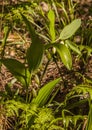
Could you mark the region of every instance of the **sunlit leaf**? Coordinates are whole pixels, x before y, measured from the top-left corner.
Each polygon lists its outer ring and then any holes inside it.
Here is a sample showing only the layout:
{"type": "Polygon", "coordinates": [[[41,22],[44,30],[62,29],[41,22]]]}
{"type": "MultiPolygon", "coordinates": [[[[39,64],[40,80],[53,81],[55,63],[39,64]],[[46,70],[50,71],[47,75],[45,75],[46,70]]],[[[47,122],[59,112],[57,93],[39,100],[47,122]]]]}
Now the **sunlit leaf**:
{"type": "Polygon", "coordinates": [[[39,92],[37,97],[34,99],[33,99],[32,103],[37,104],[39,105],[37,106],[41,106],[40,107],[44,105],[45,105],[45,104],[48,100],[50,96],[52,91],[55,86],[60,80],[60,78],[57,79],[52,81],[47,84],[41,88],[39,92]]]}
{"type": "Polygon", "coordinates": [[[0,62],[2,62],[9,70],[13,75],[14,76],[19,80],[17,81],[20,81],[25,87],[29,87],[28,86],[30,82],[31,75],[27,68],[25,68],[24,64],[23,64],[20,62],[14,59],[1,59],[0,62]]]}
{"type": "Polygon", "coordinates": [[[67,47],[63,44],[54,44],[54,45],[56,48],[57,52],[58,52],[63,63],[67,68],[67,69],[71,70],[72,66],[72,59],[71,54],[68,48],[69,47],[67,47]]]}
{"type": "Polygon", "coordinates": [[[30,33],[30,35],[32,42],[30,46],[27,51],[27,54],[26,55],[29,67],[30,72],[32,72],[36,70],[39,66],[41,63],[43,55],[44,47],[41,40],[39,38],[32,26],[31,24],[23,14],[22,16],[24,21],[30,33]]]}
{"type": "Polygon", "coordinates": [[[63,30],[62,30],[60,34],[60,38],[61,40],[65,40],[69,38],[73,35],[74,35],[74,34],[80,26],[81,24],[81,20],[80,19],[76,19],[69,24],[70,25],[65,26],[63,30]]]}
{"type": "Polygon", "coordinates": [[[67,40],[66,39],[65,44],[67,44],[70,48],[71,49],[78,54],[81,55],[81,52],[76,44],[69,40],[67,40]]]}
{"type": "Polygon", "coordinates": [[[56,40],[55,39],[55,15],[53,10],[50,10],[48,13],[49,25],[49,32],[51,36],[52,41],[56,40]]]}

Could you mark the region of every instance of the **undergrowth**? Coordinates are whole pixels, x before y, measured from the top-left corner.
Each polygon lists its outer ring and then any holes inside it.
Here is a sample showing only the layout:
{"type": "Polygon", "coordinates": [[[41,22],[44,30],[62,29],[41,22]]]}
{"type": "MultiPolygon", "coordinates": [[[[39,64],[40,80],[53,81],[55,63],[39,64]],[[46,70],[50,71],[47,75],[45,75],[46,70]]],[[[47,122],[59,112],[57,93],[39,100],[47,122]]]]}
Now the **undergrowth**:
{"type": "Polygon", "coordinates": [[[92,33],[91,26],[92,20],[89,20],[87,24],[90,27],[83,29],[83,22],[79,16],[77,11],[78,3],[70,0],[64,1],[53,0],[49,1],[27,1],[24,3],[20,1],[20,2],[9,4],[11,3],[3,3],[2,8],[1,14],[2,26],[1,30],[4,34],[4,37],[0,41],[0,63],[1,71],[4,65],[12,75],[13,79],[5,84],[4,89],[0,91],[0,121],[1,125],[0,130],[91,130],[92,124],[91,126],[92,118],[91,120],[92,108],[92,80],[85,77],[81,71],[80,72],[74,71],[73,64],[73,57],[76,57],[77,61],[81,61],[83,66],[86,66],[86,62],[88,61],[88,58],[92,56],[92,33]],[[81,77],[82,81],[80,84],[78,83],[74,85],[74,82],[73,82],[70,90],[64,85],[65,81],[61,73],[62,72],[59,66],[59,63],[64,65],[69,72],[73,72],[81,77]],[[47,70],[48,66],[52,61],[55,63],[59,72],[59,78],[53,79],[53,80],[42,85],[43,78],[47,70]],[[6,55],[6,49],[12,46],[15,47],[15,51],[17,51],[16,45],[19,45],[19,53],[22,52],[23,56],[22,62],[20,56],[10,55],[6,55]],[[58,102],[56,98],[62,86],[63,86],[62,92],[67,91],[64,99],[58,102]],[[19,36],[21,40],[12,42],[8,39],[10,34],[15,33],[19,36]],[[33,82],[38,85],[37,91],[32,84],[33,82]],[[20,87],[13,89],[16,82],[18,83],[20,87]],[[25,44],[28,44],[25,49],[25,44]]]}

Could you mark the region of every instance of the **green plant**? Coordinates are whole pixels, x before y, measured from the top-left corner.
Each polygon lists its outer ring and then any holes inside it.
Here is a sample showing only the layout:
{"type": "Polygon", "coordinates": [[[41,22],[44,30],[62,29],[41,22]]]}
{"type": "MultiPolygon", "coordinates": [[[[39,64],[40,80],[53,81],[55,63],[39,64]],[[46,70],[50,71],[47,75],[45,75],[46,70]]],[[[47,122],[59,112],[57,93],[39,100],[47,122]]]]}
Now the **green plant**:
{"type": "MultiPolygon", "coordinates": [[[[27,50],[26,54],[26,58],[24,59],[24,63],[22,63],[19,61],[15,59],[8,58],[4,58],[4,50],[6,45],[6,41],[10,31],[7,26],[7,30],[5,32],[5,37],[3,42],[4,46],[3,51],[3,55],[1,59],[0,58],[0,62],[6,66],[13,75],[22,85],[24,90],[26,90],[26,104],[29,100],[29,91],[28,91],[31,79],[32,76],[39,67],[41,63],[45,49],[48,49],[48,46],[53,47],[55,47],[61,58],[63,62],[68,69],[71,69],[72,65],[72,60],[70,52],[68,48],[65,44],[60,43],[56,43],[55,40],[57,41],[55,37],[55,30],[54,26],[55,22],[55,16],[53,11],[51,9],[48,14],[49,24],[49,33],[51,37],[51,43],[45,46],[42,43],[38,36],[34,30],[32,26],[25,16],[22,13],[21,15],[29,31],[32,42],[30,46],[27,50]],[[53,17],[53,23],[50,18],[50,17],[53,17]]],[[[32,103],[38,105],[36,106],[40,107],[44,106],[48,99],[52,91],[52,90],[56,83],[58,83],[60,79],[58,79],[51,82],[44,87],[39,91],[38,95],[34,100],[33,98],[32,103]]],[[[66,26],[62,31],[60,35],[59,39],[63,40],[63,42],[67,39],[71,37],[79,27],[80,25],[80,20],[76,20],[71,23],[71,24],[66,26]],[[72,34],[71,34],[69,28],[70,30],[71,27],[72,29],[72,34]],[[73,28],[76,24],[77,25],[76,28],[73,28]],[[65,33],[67,30],[67,34],[65,33]]],[[[21,102],[20,101],[12,100],[8,101],[7,99],[6,104],[6,108],[8,111],[7,116],[11,116],[17,115],[18,117],[18,113],[19,109],[24,109],[24,107],[22,108],[20,107],[25,106],[25,108],[26,108],[25,104],[21,104],[21,102]],[[18,105],[18,107],[15,106],[18,105]],[[10,110],[10,114],[9,112],[10,110]]],[[[28,126],[27,126],[29,123],[29,117],[25,117],[27,118],[26,122],[26,127],[30,127],[28,126]]],[[[10,92],[11,93],[12,93],[11,89],[10,92]]],[[[8,87],[7,87],[8,89],[10,88],[8,87]]],[[[15,97],[14,95],[13,98],[15,97]]],[[[16,97],[15,99],[17,99],[16,97]]],[[[28,107],[27,109],[29,109],[28,107]]],[[[27,114],[29,114],[28,112],[27,114]]]]}
{"type": "MultiPolygon", "coordinates": [[[[70,52],[70,48],[71,49],[79,54],[81,54],[81,53],[77,45],[69,40],[67,42],[67,39],[70,39],[74,34],[80,26],[81,24],[81,20],[79,19],[77,19],[73,21],[73,18],[71,21],[73,22],[69,25],[65,24],[66,27],[65,27],[62,31],[62,27],[60,27],[61,30],[57,31],[59,32],[57,33],[56,29],[56,21],[55,17],[56,9],[55,11],[56,7],[54,0],[53,2],[52,0],[52,4],[54,8],[54,10],[50,9],[49,11],[48,9],[47,15],[46,13],[48,20],[47,18],[47,21],[45,15],[42,15],[45,12],[39,12],[39,19],[41,15],[41,17],[44,20],[46,20],[44,23],[44,27],[42,28],[37,25],[38,24],[34,22],[32,17],[36,17],[34,13],[30,15],[28,10],[24,11],[20,7],[19,10],[17,10],[11,9],[14,11],[12,11],[14,15],[15,16],[16,16],[16,10],[17,11],[18,11],[17,15],[18,15],[18,20],[20,19],[22,22],[19,12],[22,12],[26,14],[21,16],[23,17],[23,21],[24,20],[26,25],[27,25],[32,38],[32,46],[28,49],[27,53],[27,60],[29,65],[30,63],[30,67],[33,67],[31,61],[33,62],[32,57],[33,59],[32,52],[33,54],[32,49],[34,52],[34,47],[35,49],[35,58],[39,59],[39,63],[41,61],[43,53],[44,47],[43,45],[39,40],[39,45],[37,44],[36,43],[37,39],[38,40],[37,36],[31,27],[29,21],[34,25],[40,30],[38,31],[43,30],[45,32],[46,31],[48,32],[46,37],[44,34],[40,34],[44,32],[41,32],[40,32],[39,36],[45,39],[47,43],[47,44],[45,48],[46,49],[50,48],[48,47],[56,48],[56,49],[60,56],[62,61],[66,67],[70,70],[72,67],[72,60],[70,52]],[[49,43],[57,43],[59,44],[54,44],[50,45],[49,43]],[[38,47],[40,45],[40,49],[36,49],[35,46],[38,48],[38,47]],[[26,17],[28,17],[29,19],[30,20],[28,21],[26,17]],[[30,58],[28,58],[29,56],[29,54],[30,52],[30,58]],[[28,14],[31,16],[29,18],[28,14]],[[63,49],[60,48],[64,48],[64,52],[63,49]],[[31,35],[34,34],[34,36],[31,35]],[[63,44],[65,45],[60,45],[63,44]],[[45,30],[44,28],[45,26],[45,30]],[[39,56],[38,54],[39,52],[39,56]],[[61,34],[60,32],[61,31],[61,34]]],[[[72,4],[69,0],[68,2],[70,11],[70,13],[72,9],[73,11],[73,2],[72,4]]],[[[37,61],[35,59],[35,63],[37,65],[38,65],[37,61]]],[[[52,52],[51,54],[51,58],[54,53],[52,52]]],[[[15,22],[16,21],[16,17],[15,17],[15,22]]],[[[32,5],[31,8],[32,10],[32,5]]],[[[38,34],[37,31],[36,33],[38,34]]],[[[64,8],[63,6],[62,8],[64,8]]],[[[69,21],[68,23],[70,23],[69,21]]],[[[37,66],[33,66],[35,67],[37,66]]],[[[36,9],[36,6],[35,7],[36,9]]]]}
{"type": "MultiPolygon", "coordinates": [[[[16,129],[20,122],[21,127],[24,127],[29,129],[31,124],[29,123],[31,119],[35,114],[32,115],[32,112],[33,114],[34,110],[29,110],[31,109],[30,107],[34,108],[34,107],[31,106],[35,106],[35,108],[35,109],[44,106],[48,100],[53,89],[56,83],[57,84],[60,80],[61,79],[54,80],[48,84],[43,87],[39,92],[37,97],[36,98],[32,100],[32,104],[29,98],[29,88],[31,80],[31,77],[34,73],[39,67],[42,59],[44,50],[44,46],[39,38],[32,27],[31,26],[29,22],[26,18],[26,17],[22,15],[23,18],[28,28],[31,35],[32,43],[28,49],[26,54],[26,58],[24,59],[24,63],[22,63],[19,61],[15,59],[9,58],[4,58],[4,51],[9,33],[8,28],[5,32],[5,37],[3,42],[4,46],[3,51],[3,55],[0,60],[1,64],[4,64],[18,81],[20,82],[24,90],[25,92],[26,90],[26,100],[20,97],[19,94],[20,93],[14,92],[14,93],[12,92],[10,87],[9,84],[6,86],[6,91],[2,93],[1,91],[1,95],[2,97],[1,102],[4,106],[6,114],[6,117],[12,118],[13,116],[18,118],[19,117],[21,116],[21,120],[15,123],[15,125],[16,129]],[[20,116],[19,111],[21,111],[21,115],[20,116]],[[27,103],[30,102],[30,104],[27,103]],[[39,47],[40,45],[40,49],[39,47]],[[35,54],[34,52],[35,50],[35,54]],[[4,102],[5,100],[5,104],[4,102]],[[23,119],[23,123],[22,121],[23,119]],[[26,103],[23,103],[24,102],[26,103]],[[33,104],[35,105],[32,105],[33,104]]],[[[37,113],[36,115],[37,116],[37,113]]]]}
{"type": "MultiPolygon", "coordinates": [[[[80,130],[80,128],[84,128],[85,126],[85,119],[87,119],[88,118],[88,123],[87,128],[90,127],[91,127],[90,122],[90,120],[91,114],[88,115],[90,116],[89,118],[84,114],[83,116],[83,108],[80,106],[83,106],[83,104],[90,103],[89,101],[92,99],[92,89],[90,85],[89,84],[89,80],[88,82],[87,80],[88,84],[82,84],[75,87],[66,95],[65,99],[62,103],[58,103],[59,106],[56,109],[53,114],[53,110],[50,108],[45,107],[45,105],[49,97],[48,96],[50,94],[48,94],[45,95],[47,89],[47,91],[49,92],[48,93],[52,93],[48,89],[51,85],[54,87],[53,85],[54,85],[59,82],[60,79],[56,79],[58,80],[52,81],[40,89],[40,90],[37,97],[33,99],[32,99],[30,103],[27,103],[21,100],[17,99],[7,100],[2,103],[5,106],[2,108],[6,109],[2,112],[8,113],[6,115],[7,118],[14,116],[18,118],[19,120],[16,122],[14,127],[20,129],[36,129],[38,130],[39,128],[42,129],[57,129],[61,130],[66,129],[66,130],[70,129],[74,130],[72,129],[80,130]],[[55,114],[57,115],[58,111],[59,113],[61,110],[62,116],[60,113],[60,115],[55,117],[54,113],[55,114]],[[58,122],[62,122],[62,126],[58,126],[58,122]],[[76,107],[77,109],[77,114],[75,111],[76,107]],[[47,98],[46,97],[46,96],[47,95],[47,98]]],[[[89,106],[90,109],[91,112],[91,107],[89,106]]]]}
{"type": "MultiPolygon", "coordinates": [[[[65,100],[61,103],[55,103],[59,105],[55,107],[52,101],[57,93],[59,88],[54,92],[50,100],[50,96],[53,90],[55,85],[60,81],[60,78],[52,81],[42,87],[41,85],[41,81],[44,75],[46,70],[49,63],[52,59],[56,64],[58,69],[60,70],[58,63],[59,58],[61,59],[63,64],[65,65],[68,70],[72,70],[72,51],[76,53],[81,57],[87,53],[87,57],[91,55],[92,51],[91,47],[89,45],[91,41],[91,33],[88,29],[89,36],[88,34],[89,39],[86,43],[86,45],[82,44],[78,45],[74,42],[74,35],[81,25],[81,20],[76,18],[75,12],[75,8],[76,4],[75,4],[70,0],[60,2],[54,1],[56,0],[51,0],[51,2],[46,1],[47,11],[44,11],[40,4],[38,5],[36,4],[43,2],[38,0],[37,2],[33,1],[27,4],[16,7],[17,9],[11,7],[8,7],[10,10],[7,15],[5,13],[3,18],[5,18],[6,22],[4,26],[4,37],[3,41],[1,45],[1,53],[0,64],[4,64],[7,68],[13,75],[15,78],[13,79],[20,82],[22,88],[22,92],[24,92],[24,95],[19,92],[19,89],[12,91],[13,84],[11,83],[6,84],[5,88],[5,92],[1,91],[0,94],[0,102],[4,110],[2,114],[2,108],[1,111],[2,115],[8,120],[13,120],[11,124],[13,124],[11,129],[37,130],[41,129],[42,130],[70,130],[68,129],[74,130],[78,130],[86,128],[87,130],[91,129],[91,113],[92,109],[89,100],[92,100],[92,91],[90,83],[86,83],[79,85],[75,87],[66,95],[65,100]],[[27,27],[31,40],[30,45],[26,50],[25,56],[23,60],[23,63],[18,60],[10,58],[6,58],[5,53],[5,49],[7,46],[7,39],[10,32],[16,30],[20,34],[21,29],[25,34],[26,30],[27,27]],[[39,69],[43,62],[44,54],[46,55],[48,60],[44,68],[43,72],[41,76],[37,82],[39,86],[39,90],[37,95],[37,92],[30,92],[30,85],[33,77],[35,77],[39,69]],[[80,106],[84,105],[86,103],[88,107],[86,115],[84,114],[82,109],[80,106]],[[85,119],[89,118],[88,119],[87,127],[85,127],[85,119]],[[22,30],[19,25],[24,26],[22,30]],[[75,111],[78,107],[77,114],[75,111]],[[89,112],[88,118],[87,116],[88,110],[89,112]],[[7,24],[8,21],[11,24],[7,24]],[[16,28],[17,26],[19,30],[16,28]],[[11,21],[10,19],[11,16],[11,21]]],[[[24,43],[25,39],[24,36],[21,36],[24,43]]],[[[63,84],[63,77],[62,79],[61,79],[63,84]]],[[[34,91],[34,88],[31,89],[34,91]]]]}
{"type": "Polygon", "coordinates": [[[91,111],[92,107],[91,109],[92,92],[92,82],[90,80],[86,79],[85,78],[85,82],[82,84],[78,85],[74,87],[73,88],[67,95],[66,93],[65,100],[61,103],[57,103],[58,107],[57,106],[56,112],[60,112],[61,110],[62,114],[62,119],[64,127],[64,129],[68,130],[69,129],[74,129],[78,130],[83,129],[91,129],[91,111]]]}
{"type": "Polygon", "coordinates": [[[72,42],[68,40],[71,36],[73,36],[77,29],[80,27],[81,21],[80,19],[77,19],[73,21],[73,22],[66,26],[65,27],[61,32],[59,38],[55,41],[59,40],[60,43],[55,43],[55,42],[52,44],[51,45],[49,44],[45,47],[47,47],[51,46],[56,48],[57,51],[60,56],[63,63],[67,68],[67,69],[71,70],[72,66],[72,60],[70,50],[71,49],[79,54],[81,54],[80,50],[78,49],[77,45],[72,42]]]}
{"type": "MultiPolygon", "coordinates": [[[[69,22],[65,24],[66,27],[63,26],[64,28],[62,31],[62,26],[59,27],[61,29],[57,29],[56,24],[55,14],[56,15],[57,15],[56,10],[57,8],[54,1],[51,2],[51,3],[54,9],[55,10],[49,9],[47,13],[46,12],[46,17],[44,12],[45,11],[43,11],[39,9],[38,10],[39,14],[38,15],[40,20],[40,16],[44,21],[43,24],[44,24],[42,28],[34,21],[33,23],[31,19],[30,21],[30,17],[24,14],[24,16],[23,17],[27,16],[28,17],[30,22],[37,27],[37,28],[40,33],[36,32],[37,34],[38,35],[45,40],[46,40],[46,44],[47,44],[45,48],[45,49],[49,49],[47,48],[51,47],[55,49],[55,47],[60,56],[62,60],[62,61],[67,68],[70,69],[71,69],[72,65],[72,59],[70,55],[71,55],[70,53],[70,49],[77,53],[79,55],[81,55],[81,53],[77,44],[75,44],[72,40],[72,38],[74,34],[80,26],[81,24],[81,20],[79,19],[75,19],[74,21],[74,18],[69,22]],[[63,48],[59,46],[63,46],[64,50],[64,52],[69,52],[65,54],[67,55],[64,54],[66,53],[63,53],[63,49],[61,50],[57,49],[59,48],[63,48]],[[52,43],[57,43],[59,44],[54,44],[50,45],[52,43]],[[68,58],[66,60],[65,56],[66,57],[68,58]],[[64,46],[62,45],[60,44],[64,44],[64,46]],[[44,34],[47,33],[47,35],[44,34]],[[61,51],[61,55],[60,53],[61,51]],[[70,25],[67,25],[68,24],[70,25]]],[[[72,10],[73,13],[74,6],[73,8],[73,3],[72,3],[69,1],[68,1],[70,13],[72,10]]],[[[51,54],[51,56],[51,58],[53,54],[54,56],[53,50],[52,53],[51,52],[47,52],[51,54]]],[[[26,24],[28,23],[27,20],[24,20],[26,24]]],[[[58,16],[56,17],[59,17],[59,13],[58,16]]],[[[69,14],[73,15],[71,13],[69,14]]],[[[42,23],[41,21],[40,24],[42,23]]],[[[24,18],[22,18],[24,19],[26,18],[24,18]]]]}
{"type": "MultiPolygon", "coordinates": [[[[60,79],[61,78],[57,79],[53,81],[52,81],[46,85],[41,88],[38,94],[35,98],[31,99],[31,101],[29,103],[22,99],[21,101],[21,96],[19,99],[19,95],[15,96],[11,97],[13,98],[6,97],[6,92],[4,93],[2,93],[2,97],[1,102],[3,106],[4,110],[4,113],[2,114],[5,114],[6,118],[10,118],[14,117],[19,118],[19,121],[15,122],[15,123],[14,127],[16,128],[20,126],[21,126],[21,128],[31,129],[29,128],[31,127],[35,127],[35,129],[37,124],[36,120],[39,120],[36,118],[40,118],[41,114],[43,115],[43,120],[46,121],[43,123],[43,125],[44,129],[46,129],[44,128],[48,126],[44,124],[46,122],[48,123],[50,123],[54,118],[51,113],[52,113],[50,109],[48,108],[44,108],[47,103],[47,102],[54,87],[60,80],[60,79]],[[45,113],[44,116],[43,113],[45,109],[46,111],[50,112],[46,118],[46,120],[44,120],[45,113]],[[49,117],[48,116],[51,116],[51,118],[49,117]],[[35,125],[33,124],[36,123],[35,125]]],[[[11,92],[10,90],[10,94],[13,94],[12,90],[11,92]]],[[[38,123],[40,127],[40,120],[38,123]]],[[[8,95],[9,97],[9,94],[8,95]]]]}
{"type": "MultiPolygon", "coordinates": [[[[24,60],[24,64],[14,59],[10,59],[6,58],[0,60],[10,71],[23,85],[26,90],[27,94],[29,83],[30,85],[30,80],[32,75],[35,71],[40,66],[45,50],[49,48],[49,46],[55,47],[62,60],[62,61],[66,67],[70,70],[72,67],[72,60],[70,51],[67,46],[71,44],[70,48],[77,51],[79,54],[79,51],[77,47],[72,45],[67,39],[71,37],[80,26],[81,22],[80,19],[77,19],[75,20],[70,24],[65,27],[60,34],[59,40],[60,38],[63,43],[64,44],[60,43],[53,43],[53,40],[55,40],[55,32],[53,35],[54,27],[54,23],[51,22],[50,25],[50,34],[52,38],[52,43],[54,44],[49,44],[45,46],[42,43],[38,36],[35,32],[30,23],[24,15],[22,13],[22,17],[28,29],[31,36],[32,42],[30,46],[27,51],[26,56],[26,58],[24,60]],[[27,68],[25,65],[26,63],[28,66],[27,68]],[[70,29],[72,29],[72,34],[70,30],[70,29]],[[53,27],[53,31],[52,29],[53,27]]],[[[7,37],[6,36],[10,33],[6,31],[5,34],[6,32],[4,43],[5,45],[7,37]]],[[[54,12],[52,11],[50,11],[49,14],[50,15],[54,17],[54,12]]]]}

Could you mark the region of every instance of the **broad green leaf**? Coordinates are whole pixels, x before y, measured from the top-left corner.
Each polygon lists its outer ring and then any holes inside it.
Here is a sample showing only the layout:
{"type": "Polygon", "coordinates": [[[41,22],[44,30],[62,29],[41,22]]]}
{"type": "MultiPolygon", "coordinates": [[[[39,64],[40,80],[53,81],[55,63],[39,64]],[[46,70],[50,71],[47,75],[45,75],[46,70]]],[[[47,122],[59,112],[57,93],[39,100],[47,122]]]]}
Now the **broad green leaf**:
{"type": "Polygon", "coordinates": [[[65,40],[69,38],[74,35],[75,32],[77,31],[81,24],[81,20],[80,19],[76,19],[72,21],[69,25],[65,26],[63,30],[62,30],[60,34],[60,38],[61,40],[65,40]]]}
{"type": "Polygon", "coordinates": [[[41,63],[43,55],[44,47],[41,41],[33,28],[31,24],[23,14],[22,16],[24,21],[30,33],[30,35],[32,42],[30,46],[27,51],[27,54],[26,55],[29,67],[30,72],[32,72],[36,70],[39,66],[41,63]]]}
{"type": "Polygon", "coordinates": [[[39,92],[37,97],[36,98],[32,100],[32,103],[36,104],[41,107],[41,106],[45,105],[45,104],[48,100],[50,96],[52,91],[55,86],[60,80],[60,78],[57,79],[52,81],[47,84],[41,88],[39,92]]]}
{"type": "Polygon", "coordinates": [[[14,59],[1,59],[0,62],[2,62],[9,70],[13,75],[14,76],[19,80],[17,81],[20,81],[25,87],[29,87],[28,86],[30,82],[31,75],[27,68],[25,68],[24,64],[23,64],[20,62],[14,59]]]}
{"type": "Polygon", "coordinates": [[[67,69],[71,70],[72,66],[72,59],[71,54],[68,48],[69,47],[67,47],[63,44],[54,44],[55,47],[57,51],[60,56],[61,59],[63,63],[66,67],[67,69]]]}
{"type": "Polygon", "coordinates": [[[88,120],[86,130],[92,130],[92,105],[91,103],[89,112],[88,116],[88,120]]]}
{"type": "Polygon", "coordinates": [[[65,44],[67,44],[70,48],[71,49],[75,52],[79,54],[80,56],[81,54],[81,52],[76,44],[69,40],[65,40],[65,44]]]}
{"type": "Polygon", "coordinates": [[[50,10],[48,13],[49,25],[49,31],[51,38],[52,41],[56,40],[55,39],[55,15],[53,10],[50,10]]]}

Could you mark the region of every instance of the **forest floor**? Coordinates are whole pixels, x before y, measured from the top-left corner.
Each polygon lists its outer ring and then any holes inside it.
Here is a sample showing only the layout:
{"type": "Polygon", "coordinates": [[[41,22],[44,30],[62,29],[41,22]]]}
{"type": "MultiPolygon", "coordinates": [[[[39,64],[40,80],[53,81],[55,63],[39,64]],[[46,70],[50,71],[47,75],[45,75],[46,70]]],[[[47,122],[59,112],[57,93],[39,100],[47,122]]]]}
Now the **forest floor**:
{"type": "MultiPolygon", "coordinates": [[[[71,89],[77,85],[82,84],[87,79],[91,81],[92,83],[92,53],[85,61],[81,58],[80,60],[77,56],[73,55],[72,57],[73,61],[73,67],[71,71],[67,70],[65,66],[63,65],[61,61],[58,61],[57,64],[53,61],[50,61],[49,65],[48,66],[45,74],[42,79],[41,83],[41,87],[50,81],[59,77],[61,77],[62,81],[60,85],[60,88],[57,95],[56,96],[54,100],[58,102],[62,102],[65,98],[66,94],[71,91],[71,89]]],[[[19,61],[24,62],[25,51],[29,45],[29,43],[28,41],[30,40],[27,36],[27,41],[28,43],[26,44],[15,45],[12,43],[21,41],[21,38],[15,33],[10,33],[9,38],[8,36],[7,42],[10,44],[6,47],[5,52],[5,57],[18,59],[19,61]]],[[[87,21],[91,20],[91,25],[90,27],[92,28],[92,1],[90,0],[78,0],[76,1],[80,3],[78,9],[78,17],[80,17],[82,19],[83,23],[83,27],[86,28],[90,26],[88,25],[86,25],[87,21]]],[[[20,88],[21,90],[21,84],[15,80],[14,79],[13,75],[8,71],[4,65],[2,65],[0,73],[0,91],[5,90],[5,85],[10,82],[14,82],[12,90],[13,89],[20,88]]],[[[35,82],[33,77],[32,81],[32,85],[31,83],[30,88],[34,87],[35,89],[39,89],[37,84],[35,82]]],[[[3,36],[3,32],[0,32],[0,43],[2,42],[3,36]]],[[[41,74],[41,70],[39,74],[39,72],[37,73],[40,79],[42,72],[41,74]]],[[[47,59],[46,58],[43,62],[43,67],[47,60],[47,59]]],[[[92,48],[92,39],[90,44],[91,46],[92,48]]],[[[0,5],[2,5],[2,3],[0,0],[0,5]]]]}
{"type": "MultiPolygon", "coordinates": [[[[92,56],[90,56],[84,64],[82,60],[78,60],[78,59],[75,55],[73,58],[73,69],[70,71],[67,70],[64,65],[60,62],[58,63],[59,69],[58,69],[56,64],[54,63],[56,62],[50,62],[50,63],[47,68],[46,73],[43,78],[42,83],[42,85],[58,77],[61,77],[63,80],[63,85],[61,89],[61,93],[65,90],[65,92],[68,91],[70,91],[69,87],[71,88],[76,85],[83,82],[83,76],[87,78],[92,80],[92,56]],[[79,74],[80,72],[81,74],[81,75],[79,74]],[[62,90],[63,88],[63,91],[62,90]]],[[[84,21],[84,28],[88,26],[87,24],[86,26],[86,21],[91,19],[92,21],[92,11],[90,11],[92,7],[92,3],[91,0],[86,0],[88,1],[82,0],[83,1],[78,0],[77,2],[81,3],[78,9],[79,10],[83,13],[78,14],[80,18],[84,21]]],[[[9,45],[9,48],[8,45],[5,52],[5,56],[8,57],[16,58],[23,62],[23,56],[25,49],[27,45],[9,45]],[[21,50],[23,51],[20,51],[21,50]]],[[[0,74],[0,90],[4,89],[5,85],[6,84],[12,80],[13,78],[12,76],[4,66],[2,66],[0,74]]],[[[7,40],[7,41],[12,43],[16,41],[16,42],[22,40],[15,34],[10,34],[7,40]]],[[[1,34],[0,38],[0,42],[2,40],[3,34],[1,34]]],[[[17,82],[15,85],[16,86],[20,86],[17,82]]],[[[34,83],[33,85],[35,86],[34,83]]]]}

